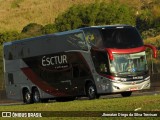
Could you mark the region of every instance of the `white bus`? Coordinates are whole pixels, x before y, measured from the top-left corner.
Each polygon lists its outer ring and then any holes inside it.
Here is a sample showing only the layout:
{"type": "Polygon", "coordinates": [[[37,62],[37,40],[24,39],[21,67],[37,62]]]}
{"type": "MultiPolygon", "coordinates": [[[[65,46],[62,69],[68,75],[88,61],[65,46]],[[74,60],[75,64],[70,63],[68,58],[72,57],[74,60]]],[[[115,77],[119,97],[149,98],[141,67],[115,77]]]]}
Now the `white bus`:
{"type": "Polygon", "coordinates": [[[18,100],[22,100],[26,103],[46,102],[50,99],[56,99],[57,101],[64,100],[72,100],[80,96],[86,96],[90,99],[98,98],[100,95],[107,94],[119,93],[123,96],[130,96],[133,91],[141,90],[150,88],[150,78],[148,70],[145,51],[146,47],[151,47],[154,53],[153,56],[156,57],[156,50],[154,46],[148,45],[144,45],[142,40],[136,28],[128,25],[114,25],[110,26],[99,26],[87,27],[69,31],[62,32],[16,41],[4,43],[3,47],[4,49],[4,69],[7,98],[18,100]]]}

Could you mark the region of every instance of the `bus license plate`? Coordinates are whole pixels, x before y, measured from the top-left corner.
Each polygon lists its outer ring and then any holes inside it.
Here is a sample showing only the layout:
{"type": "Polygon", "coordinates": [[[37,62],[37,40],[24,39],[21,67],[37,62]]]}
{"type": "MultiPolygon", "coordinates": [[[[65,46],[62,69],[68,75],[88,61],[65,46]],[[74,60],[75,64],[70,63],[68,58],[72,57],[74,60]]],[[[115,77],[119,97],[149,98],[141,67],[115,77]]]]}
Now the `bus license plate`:
{"type": "Polygon", "coordinates": [[[129,91],[134,91],[138,90],[138,86],[137,88],[129,88],[129,91]]]}

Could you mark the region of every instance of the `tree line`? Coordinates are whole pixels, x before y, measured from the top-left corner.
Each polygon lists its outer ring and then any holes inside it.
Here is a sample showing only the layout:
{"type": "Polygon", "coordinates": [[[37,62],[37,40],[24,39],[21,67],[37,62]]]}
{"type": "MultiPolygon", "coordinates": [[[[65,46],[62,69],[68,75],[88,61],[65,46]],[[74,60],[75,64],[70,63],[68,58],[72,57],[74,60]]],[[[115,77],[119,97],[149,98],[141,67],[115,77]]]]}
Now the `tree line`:
{"type": "Polygon", "coordinates": [[[75,5],[69,8],[68,10],[61,14],[56,18],[54,23],[45,25],[45,26],[35,23],[30,23],[24,27],[20,33],[16,31],[11,31],[0,33],[0,44],[2,45],[4,42],[16,40],[40,35],[53,33],[63,31],[74,29],[87,26],[101,25],[120,24],[127,24],[132,25],[137,27],[141,34],[144,39],[148,37],[153,37],[159,34],[160,34],[160,14],[158,14],[160,10],[160,2],[157,0],[152,1],[154,2],[142,6],[140,12],[135,9],[127,5],[122,4],[116,1],[116,2],[107,3],[103,2],[97,2],[86,5],[75,5]]]}

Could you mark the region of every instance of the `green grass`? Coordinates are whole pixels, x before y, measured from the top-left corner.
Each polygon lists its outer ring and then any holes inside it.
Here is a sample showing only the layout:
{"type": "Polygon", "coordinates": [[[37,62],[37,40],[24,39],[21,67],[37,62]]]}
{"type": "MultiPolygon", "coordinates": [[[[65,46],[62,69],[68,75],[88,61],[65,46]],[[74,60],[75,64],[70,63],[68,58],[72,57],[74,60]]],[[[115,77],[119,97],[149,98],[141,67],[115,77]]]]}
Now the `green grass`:
{"type": "MultiPolygon", "coordinates": [[[[119,98],[105,99],[87,100],[78,100],[66,102],[61,102],[45,103],[41,103],[25,105],[4,106],[2,106],[0,107],[0,111],[41,111],[85,111],[86,113],[90,111],[101,111],[106,113],[110,111],[133,111],[138,108],[142,108],[138,111],[160,111],[160,95],[149,95],[145,96],[136,96],[125,98],[119,98]]],[[[105,117],[94,117],[90,118],[88,117],[84,117],[82,118],[89,119],[105,119],[105,117]]],[[[56,117],[59,119],[76,119],[73,117],[56,117]]],[[[146,118],[139,117],[141,119],[155,119],[157,118],[145,117],[146,118]]],[[[132,119],[135,117],[129,117],[126,119],[132,119]]],[[[106,119],[112,119],[115,117],[110,117],[106,119]]],[[[117,119],[121,119],[121,117],[116,117],[117,119]]],[[[78,119],[81,119],[77,117],[75,117],[78,119]]],[[[138,119],[137,116],[136,119],[138,119]]],[[[55,118],[54,116],[53,119],[55,118]]]]}

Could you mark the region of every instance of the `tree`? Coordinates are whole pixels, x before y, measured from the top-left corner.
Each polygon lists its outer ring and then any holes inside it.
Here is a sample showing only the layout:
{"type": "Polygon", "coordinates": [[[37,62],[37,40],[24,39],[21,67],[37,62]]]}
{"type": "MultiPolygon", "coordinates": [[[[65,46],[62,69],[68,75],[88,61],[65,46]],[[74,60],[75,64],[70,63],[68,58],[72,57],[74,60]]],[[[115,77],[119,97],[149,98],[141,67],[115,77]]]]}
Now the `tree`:
{"type": "Polygon", "coordinates": [[[49,24],[45,25],[42,29],[43,34],[48,34],[57,32],[56,28],[54,24],[49,24]]]}
{"type": "Polygon", "coordinates": [[[55,20],[55,26],[58,31],[63,31],[77,28],[81,26],[83,24],[80,16],[81,11],[85,8],[83,7],[85,6],[79,5],[75,6],[72,6],[69,10],[62,14],[58,16],[55,20]]]}
{"type": "Polygon", "coordinates": [[[153,37],[159,34],[160,32],[160,2],[156,1],[158,0],[154,0],[150,3],[147,3],[143,5],[141,9],[142,9],[140,13],[137,17],[136,21],[136,25],[139,30],[144,38],[151,37],[153,37]]]}
{"type": "Polygon", "coordinates": [[[101,3],[99,13],[98,12],[96,23],[99,24],[128,24],[135,25],[135,16],[134,12],[135,14],[134,10],[129,7],[129,6],[118,3],[113,2],[113,3],[108,4],[106,5],[105,3],[101,3]]]}
{"type": "Polygon", "coordinates": [[[42,30],[43,26],[39,24],[35,23],[29,23],[28,25],[23,28],[22,32],[23,34],[27,34],[29,36],[34,36],[41,35],[42,34],[42,30]]]}
{"type": "Polygon", "coordinates": [[[14,31],[10,31],[8,32],[0,33],[0,42],[1,46],[4,42],[7,42],[19,39],[20,35],[18,32],[14,31]]]}
{"type": "Polygon", "coordinates": [[[142,13],[137,17],[136,24],[137,27],[140,31],[141,32],[149,29],[152,28],[153,20],[154,20],[151,12],[149,9],[145,9],[147,10],[142,10],[142,13]]]}
{"type": "Polygon", "coordinates": [[[135,25],[135,14],[134,10],[127,6],[119,3],[113,2],[108,4],[104,2],[96,2],[88,5],[75,5],[68,9],[69,10],[65,12],[57,17],[55,21],[55,25],[57,30],[59,31],[63,31],[67,30],[74,29],[84,26],[102,25],[111,24],[128,24],[135,25]]]}

